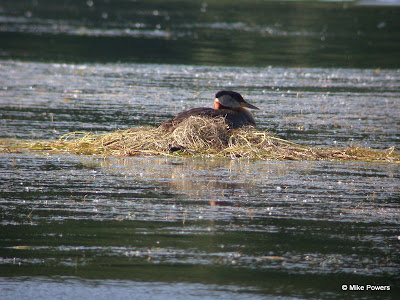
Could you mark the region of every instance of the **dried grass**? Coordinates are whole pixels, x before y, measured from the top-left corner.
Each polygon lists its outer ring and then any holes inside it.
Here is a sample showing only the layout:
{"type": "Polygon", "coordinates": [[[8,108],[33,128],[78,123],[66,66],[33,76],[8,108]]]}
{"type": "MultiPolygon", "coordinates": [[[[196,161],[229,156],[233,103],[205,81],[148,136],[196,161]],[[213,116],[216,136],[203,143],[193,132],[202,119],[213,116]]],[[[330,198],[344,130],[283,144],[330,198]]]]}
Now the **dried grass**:
{"type": "Polygon", "coordinates": [[[179,125],[172,133],[159,127],[141,127],[101,134],[75,132],[63,136],[55,141],[42,141],[30,143],[22,141],[6,142],[0,142],[0,152],[18,152],[22,149],[52,151],[66,151],[72,154],[129,156],[142,155],[192,155],[237,158],[241,157],[250,159],[273,160],[343,160],[376,161],[400,163],[400,153],[392,147],[386,150],[376,150],[353,147],[344,149],[334,148],[314,148],[293,143],[276,137],[265,131],[259,131],[251,127],[229,130],[223,119],[212,119],[201,117],[190,117],[179,125]]]}

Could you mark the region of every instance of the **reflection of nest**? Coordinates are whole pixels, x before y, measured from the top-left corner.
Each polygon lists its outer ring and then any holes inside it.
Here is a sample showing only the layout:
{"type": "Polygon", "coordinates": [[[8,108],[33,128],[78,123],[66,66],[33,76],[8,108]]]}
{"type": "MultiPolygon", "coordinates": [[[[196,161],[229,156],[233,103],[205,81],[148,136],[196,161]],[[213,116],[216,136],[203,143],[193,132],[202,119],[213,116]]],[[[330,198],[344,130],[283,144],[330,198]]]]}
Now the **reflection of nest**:
{"type": "Polygon", "coordinates": [[[210,119],[210,118],[192,116],[176,126],[176,128],[172,133],[161,128],[143,127],[122,130],[104,134],[80,133],[73,133],[63,136],[58,141],[27,143],[17,143],[18,147],[28,148],[34,150],[64,150],[77,154],[94,154],[130,156],[137,155],[197,155],[222,157],[260,159],[266,160],[270,159],[313,160],[354,160],[400,162],[400,153],[392,148],[382,151],[358,148],[335,149],[331,148],[313,148],[293,143],[276,137],[265,131],[259,131],[251,127],[245,127],[238,129],[229,129],[223,118],[210,119]]]}

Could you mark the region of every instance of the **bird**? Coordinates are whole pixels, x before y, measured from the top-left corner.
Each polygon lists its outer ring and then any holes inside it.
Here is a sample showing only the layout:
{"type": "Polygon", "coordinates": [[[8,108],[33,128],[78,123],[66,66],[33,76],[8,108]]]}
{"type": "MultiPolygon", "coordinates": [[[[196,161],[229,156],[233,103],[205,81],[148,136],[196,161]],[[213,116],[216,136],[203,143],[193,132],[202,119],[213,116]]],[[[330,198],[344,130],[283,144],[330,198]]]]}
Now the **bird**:
{"type": "Polygon", "coordinates": [[[213,108],[205,107],[194,108],[177,114],[173,119],[169,120],[162,124],[162,128],[171,132],[182,122],[192,116],[216,118],[221,117],[225,119],[225,122],[230,129],[235,129],[246,126],[251,126],[255,127],[256,123],[253,116],[250,111],[245,108],[258,109],[259,108],[245,101],[242,96],[238,92],[226,90],[223,90],[216,93],[213,108]]]}

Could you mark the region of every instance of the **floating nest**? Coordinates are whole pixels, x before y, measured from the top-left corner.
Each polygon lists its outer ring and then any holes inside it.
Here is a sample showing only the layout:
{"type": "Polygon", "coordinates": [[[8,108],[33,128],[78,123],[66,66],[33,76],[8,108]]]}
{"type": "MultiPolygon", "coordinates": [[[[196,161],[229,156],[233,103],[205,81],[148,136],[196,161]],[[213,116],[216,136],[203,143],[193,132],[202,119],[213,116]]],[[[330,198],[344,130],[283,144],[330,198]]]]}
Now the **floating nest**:
{"type": "Polygon", "coordinates": [[[10,142],[0,141],[0,152],[17,152],[23,149],[47,151],[66,151],[74,154],[127,156],[150,155],[181,156],[189,155],[196,156],[205,156],[270,160],[347,160],[370,161],[380,161],[400,163],[400,153],[392,147],[386,150],[374,150],[355,147],[347,148],[323,148],[309,147],[278,138],[266,131],[259,131],[250,126],[233,130],[228,128],[223,118],[219,119],[213,119],[192,116],[178,125],[174,131],[170,132],[160,127],[141,127],[101,134],[74,132],[63,136],[55,141],[42,141],[32,142],[16,141],[10,142]]]}

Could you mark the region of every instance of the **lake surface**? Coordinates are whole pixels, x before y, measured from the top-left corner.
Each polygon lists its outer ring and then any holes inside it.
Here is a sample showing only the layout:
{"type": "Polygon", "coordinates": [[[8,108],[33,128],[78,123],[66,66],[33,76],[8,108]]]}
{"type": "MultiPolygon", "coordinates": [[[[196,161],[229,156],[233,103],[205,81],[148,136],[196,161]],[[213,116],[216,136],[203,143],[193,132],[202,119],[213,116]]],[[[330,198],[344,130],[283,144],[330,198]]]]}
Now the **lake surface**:
{"type": "Polygon", "coordinates": [[[261,110],[254,113],[259,129],[274,132],[277,136],[300,144],[324,147],[358,146],[385,149],[400,146],[400,42],[399,25],[400,7],[398,2],[304,2],[216,1],[192,2],[74,1],[62,4],[51,1],[16,1],[0,4],[0,299],[22,299],[27,297],[45,299],[110,299],[251,299],[358,298],[395,299],[400,293],[400,166],[394,163],[269,161],[168,157],[107,157],[38,152],[7,153],[2,146],[8,139],[53,140],[73,131],[104,132],[146,125],[157,126],[180,111],[199,106],[211,106],[215,92],[224,89],[236,90],[261,110]],[[390,291],[371,291],[372,286],[390,287],[390,291]],[[355,292],[353,284],[368,290],[355,292]]]}

